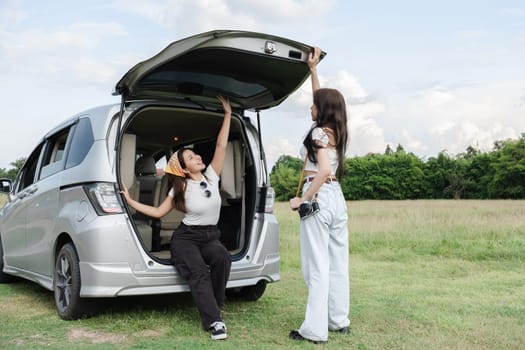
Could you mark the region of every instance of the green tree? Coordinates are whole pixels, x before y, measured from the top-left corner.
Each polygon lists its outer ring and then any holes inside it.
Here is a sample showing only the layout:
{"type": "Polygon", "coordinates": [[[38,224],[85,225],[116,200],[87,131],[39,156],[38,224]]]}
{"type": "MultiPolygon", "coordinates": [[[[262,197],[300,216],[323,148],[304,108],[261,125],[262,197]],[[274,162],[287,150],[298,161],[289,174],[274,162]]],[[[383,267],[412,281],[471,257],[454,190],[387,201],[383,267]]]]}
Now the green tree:
{"type": "Polygon", "coordinates": [[[19,158],[13,162],[10,163],[11,167],[13,167],[8,170],[4,169],[5,168],[0,168],[0,177],[3,178],[8,178],[12,180],[14,180],[18,174],[20,170],[24,164],[26,160],[26,158],[21,157],[23,158],[19,158]]]}
{"type": "Polygon", "coordinates": [[[369,183],[370,177],[369,179],[371,165],[369,159],[375,156],[362,157],[354,157],[346,159],[344,165],[345,176],[341,180],[341,186],[345,199],[350,200],[371,199],[375,199],[374,187],[369,183]]]}
{"type": "Polygon", "coordinates": [[[405,153],[405,151],[402,145],[400,144],[399,143],[396,149],[395,153],[405,153]]]}
{"type": "MultiPolygon", "coordinates": [[[[470,146],[463,152],[453,157],[443,150],[436,156],[424,161],[413,154],[407,153],[399,143],[394,153],[390,147],[386,147],[384,155],[370,153],[362,157],[347,158],[344,163],[345,175],[341,180],[342,190],[346,200],[381,199],[418,199],[465,198],[469,199],[508,198],[514,199],[525,198],[525,133],[517,140],[495,141],[492,152],[482,152],[477,148],[470,146]]],[[[302,165],[302,159],[283,155],[275,165],[270,176],[278,200],[287,200],[295,195],[302,165]]]]}
{"type": "Polygon", "coordinates": [[[412,153],[406,153],[405,151],[397,152],[393,155],[385,158],[383,163],[388,176],[392,178],[395,185],[395,195],[393,199],[416,199],[421,198],[424,193],[425,187],[425,181],[423,169],[425,164],[420,159],[412,153]]]}
{"type": "Polygon", "coordinates": [[[465,167],[466,163],[456,159],[453,164],[451,169],[450,169],[447,177],[448,181],[448,186],[445,187],[445,192],[450,193],[455,200],[462,199],[462,195],[465,188],[465,181],[464,177],[465,167]]]}
{"type": "MultiPolygon", "coordinates": [[[[365,157],[356,157],[346,160],[345,165],[345,172],[347,175],[342,181],[342,188],[346,199],[412,199],[421,198],[424,188],[425,183],[423,169],[423,162],[413,154],[401,151],[388,155],[372,154],[365,157]]],[[[398,146],[398,149],[403,147],[398,146]]]]}
{"type": "Polygon", "coordinates": [[[277,200],[286,201],[295,196],[303,163],[303,161],[299,158],[286,155],[282,155],[273,167],[270,176],[271,184],[275,191],[277,200]]]}
{"type": "Polygon", "coordinates": [[[495,160],[490,164],[494,170],[494,175],[492,179],[488,184],[488,195],[492,198],[501,198],[516,199],[525,198],[525,134],[524,132],[518,140],[507,140],[498,145],[495,160]]]}
{"type": "Polygon", "coordinates": [[[469,146],[465,153],[458,155],[458,161],[462,163],[463,169],[463,185],[462,198],[467,199],[484,199],[488,198],[487,187],[493,176],[494,171],[490,165],[494,158],[493,153],[484,153],[479,150],[469,146]]]}
{"type": "Polygon", "coordinates": [[[427,184],[426,187],[426,192],[423,196],[423,198],[434,199],[451,198],[451,193],[444,190],[449,186],[450,177],[449,177],[454,167],[454,159],[449,156],[446,151],[442,151],[435,157],[429,158],[425,164],[423,171],[425,180],[427,184]]]}

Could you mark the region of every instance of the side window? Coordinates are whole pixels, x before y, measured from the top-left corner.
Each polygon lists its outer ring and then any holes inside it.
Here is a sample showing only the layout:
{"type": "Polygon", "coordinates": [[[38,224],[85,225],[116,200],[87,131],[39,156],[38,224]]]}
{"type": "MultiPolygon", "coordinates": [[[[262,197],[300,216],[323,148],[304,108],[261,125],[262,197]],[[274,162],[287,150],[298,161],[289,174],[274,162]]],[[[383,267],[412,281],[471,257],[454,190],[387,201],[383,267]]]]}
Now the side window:
{"type": "Polygon", "coordinates": [[[42,170],[39,178],[44,178],[56,173],[64,169],[64,160],[66,148],[68,137],[71,127],[62,130],[47,139],[47,143],[42,164],[42,170]]]}
{"type": "Polygon", "coordinates": [[[14,186],[15,190],[14,192],[18,192],[29,186],[35,182],[36,169],[37,169],[41,153],[44,143],[41,143],[31,154],[26,161],[19,174],[16,181],[14,186]]]}
{"type": "Polygon", "coordinates": [[[156,163],[157,175],[159,176],[163,176],[164,174],[164,170],[166,166],[167,162],[166,157],[161,157],[156,163]]]}
{"type": "Polygon", "coordinates": [[[83,161],[90,149],[94,141],[91,123],[89,118],[81,118],[78,123],[72,132],[73,136],[68,154],[66,165],[66,168],[70,168],[75,166],[79,164],[83,161]]]}

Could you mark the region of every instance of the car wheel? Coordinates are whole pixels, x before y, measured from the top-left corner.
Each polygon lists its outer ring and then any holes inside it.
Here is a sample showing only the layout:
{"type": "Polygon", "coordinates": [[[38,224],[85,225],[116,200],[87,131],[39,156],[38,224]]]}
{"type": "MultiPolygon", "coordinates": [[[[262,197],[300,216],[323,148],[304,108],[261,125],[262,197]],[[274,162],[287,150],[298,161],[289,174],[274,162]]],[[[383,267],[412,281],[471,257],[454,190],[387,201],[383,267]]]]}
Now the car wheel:
{"type": "Polygon", "coordinates": [[[73,320],[85,316],[89,316],[88,309],[87,300],[80,297],[81,280],[79,262],[78,256],[72,243],[67,243],[61,248],[59,253],[56,257],[53,285],[56,309],[61,318],[67,320],[73,320]]]}
{"type": "Polygon", "coordinates": [[[241,299],[247,301],[255,301],[261,298],[265,291],[267,283],[268,282],[264,280],[260,280],[256,285],[244,287],[229,289],[226,292],[228,297],[241,299]]]}
{"type": "Polygon", "coordinates": [[[3,248],[1,240],[1,237],[0,240],[0,283],[8,283],[14,280],[13,276],[3,273],[4,263],[3,256],[4,256],[3,252],[3,248]]]}

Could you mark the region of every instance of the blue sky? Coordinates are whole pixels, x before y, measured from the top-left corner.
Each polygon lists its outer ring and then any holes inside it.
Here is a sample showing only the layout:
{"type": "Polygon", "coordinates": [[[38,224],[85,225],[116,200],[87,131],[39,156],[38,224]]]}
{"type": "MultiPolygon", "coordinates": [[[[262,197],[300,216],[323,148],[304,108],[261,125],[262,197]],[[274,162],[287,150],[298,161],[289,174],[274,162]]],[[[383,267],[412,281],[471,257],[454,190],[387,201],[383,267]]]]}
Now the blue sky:
{"type": "MultiPolygon", "coordinates": [[[[0,143],[0,168],[8,168],[13,160],[28,155],[44,133],[71,115],[94,106],[118,102],[119,98],[111,95],[115,83],[134,64],[155,54],[171,42],[193,34],[214,29],[240,29],[264,32],[290,38],[323,48],[328,54],[319,67],[322,86],[340,88],[347,101],[351,139],[348,156],[384,151],[387,144],[394,148],[399,144],[422,158],[433,157],[443,150],[454,156],[470,145],[489,151],[496,140],[519,137],[525,130],[525,2],[516,0],[486,1],[481,0],[401,1],[239,0],[165,0],[151,1],[125,0],[58,1],[0,0],[0,94],[3,107],[0,143]]],[[[263,113],[262,132],[269,162],[273,163],[281,154],[298,155],[298,146],[309,123],[310,90],[308,83],[281,105],[263,113]]]]}

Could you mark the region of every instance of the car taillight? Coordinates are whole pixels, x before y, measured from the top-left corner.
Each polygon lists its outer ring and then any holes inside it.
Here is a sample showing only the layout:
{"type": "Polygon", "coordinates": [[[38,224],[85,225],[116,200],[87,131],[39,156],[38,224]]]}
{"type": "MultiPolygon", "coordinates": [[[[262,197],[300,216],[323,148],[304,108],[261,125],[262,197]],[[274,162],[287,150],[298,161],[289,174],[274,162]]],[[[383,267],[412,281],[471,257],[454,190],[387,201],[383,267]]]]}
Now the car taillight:
{"type": "Polygon", "coordinates": [[[103,215],[119,213],[123,213],[123,210],[120,199],[114,184],[110,183],[97,183],[89,185],[85,185],[84,188],[88,196],[98,215],[103,215]]]}
{"type": "Polygon", "coordinates": [[[274,206],[275,200],[275,192],[273,188],[272,187],[268,187],[266,192],[265,209],[265,213],[273,213],[274,206]]]}

